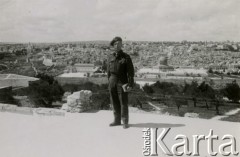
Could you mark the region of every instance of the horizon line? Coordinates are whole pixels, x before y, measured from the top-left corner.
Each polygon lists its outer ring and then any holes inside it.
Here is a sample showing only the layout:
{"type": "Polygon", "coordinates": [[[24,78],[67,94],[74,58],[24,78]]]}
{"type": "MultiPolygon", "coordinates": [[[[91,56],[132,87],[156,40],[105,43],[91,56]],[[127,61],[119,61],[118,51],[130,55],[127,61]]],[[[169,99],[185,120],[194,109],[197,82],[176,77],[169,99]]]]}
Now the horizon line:
{"type": "MultiPolygon", "coordinates": [[[[82,42],[109,42],[112,40],[81,40],[77,41],[58,41],[60,42],[54,41],[49,42],[39,41],[33,41],[35,42],[27,41],[20,42],[10,41],[0,41],[1,44],[7,43],[12,44],[22,44],[33,43],[37,44],[41,43],[48,44],[67,43],[82,42]]],[[[217,41],[211,40],[183,40],[179,41],[175,40],[176,41],[172,40],[160,40],[162,41],[158,40],[123,40],[123,42],[218,42],[216,43],[229,42],[240,43],[240,41],[226,40],[217,41]]]]}

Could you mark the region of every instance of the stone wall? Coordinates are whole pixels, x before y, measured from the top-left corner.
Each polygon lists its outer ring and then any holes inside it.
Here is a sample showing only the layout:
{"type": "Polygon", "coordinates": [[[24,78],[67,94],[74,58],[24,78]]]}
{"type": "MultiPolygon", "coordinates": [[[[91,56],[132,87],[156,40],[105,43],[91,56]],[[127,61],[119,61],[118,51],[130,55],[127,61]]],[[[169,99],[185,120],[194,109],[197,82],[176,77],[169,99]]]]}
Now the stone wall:
{"type": "Polygon", "coordinates": [[[75,85],[83,84],[87,82],[92,82],[92,83],[101,85],[102,84],[107,84],[108,82],[107,77],[101,77],[97,78],[91,77],[82,78],[70,77],[57,77],[55,78],[59,83],[60,84],[62,85],[67,84],[77,84],[75,85]]]}

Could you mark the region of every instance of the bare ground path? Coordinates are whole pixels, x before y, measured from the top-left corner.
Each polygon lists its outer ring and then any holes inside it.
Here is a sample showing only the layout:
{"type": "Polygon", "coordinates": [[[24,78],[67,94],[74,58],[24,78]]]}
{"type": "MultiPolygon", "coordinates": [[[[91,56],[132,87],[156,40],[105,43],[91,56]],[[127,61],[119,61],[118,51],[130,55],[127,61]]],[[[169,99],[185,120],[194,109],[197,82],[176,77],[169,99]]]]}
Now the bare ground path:
{"type": "MultiPolygon", "coordinates": [[[[191,152],[193,142],[192,135],[208,135],[210,130],[213,129],[213,134],[218,135],[220,140],[214,140],[213,150],[218,152],[218,146],[224,142],[220,139],[226,134],[230,134],[234,136],[239,144],[240,134],[240,124],[231,122],[208,120],[192,118],[161,115],[153,114],[130,113],[130,129],[123,129],[122,126],[109,127],[109,123],[113,121],[113,115],[112,111],[107,111],[101,110],[101,111],[90,113],[66,113],[65,116],[56,116],[26,115],[4,112],[0,112],[0,147],[1,149],[0,156],[15,157],[80,157],[78,156],[88,157],[141,157],[143,149],[143,128],[150,127],[154,128],[155,127],[159,128],[159,135],[163,127],[164,128],[171,128],[164,140],[168,147],[180,142],[175,140],[176,135],[183,134],[189,139],[190,147],[191,152]]],[[[207,140],[202,140],[200,146],[199,151],[201,156],[209,156],[207,152],[207,140]]],[[[160,148],[158,150],[158,156],[166,156],[160,148]]],[[[236,148],[240,148],[238,144],[236,148]]],[[[219,154],[216,156],[223,156],[219,154]]]]}

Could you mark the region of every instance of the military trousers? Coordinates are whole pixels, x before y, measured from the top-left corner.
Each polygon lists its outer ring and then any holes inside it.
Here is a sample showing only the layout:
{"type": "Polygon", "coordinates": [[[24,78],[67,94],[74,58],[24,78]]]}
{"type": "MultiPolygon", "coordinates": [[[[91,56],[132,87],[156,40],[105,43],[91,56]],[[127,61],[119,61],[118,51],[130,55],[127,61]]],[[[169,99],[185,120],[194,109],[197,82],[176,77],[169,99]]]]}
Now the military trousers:
{"type": "Polygon", "coordinates": [[[109,79],[109,88],[111,103],[113,107],[114,121],[114,122],[118,123],[122,120],[124,124],[127,124],[129,120],[128,105],[128,93],[123,91],[122,85],[124,84],[122,83],[120,83],[117,78],[118,77],[112,76],[109,79]]]}

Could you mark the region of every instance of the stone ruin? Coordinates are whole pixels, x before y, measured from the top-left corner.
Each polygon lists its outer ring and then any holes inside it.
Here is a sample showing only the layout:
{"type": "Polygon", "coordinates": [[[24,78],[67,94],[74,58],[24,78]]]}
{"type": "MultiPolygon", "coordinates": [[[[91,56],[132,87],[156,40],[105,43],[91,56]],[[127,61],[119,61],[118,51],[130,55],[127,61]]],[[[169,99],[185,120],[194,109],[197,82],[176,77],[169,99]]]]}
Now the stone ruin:
{"type": "Polygon", "coordinates": [[[199,118],[199,114],[197,113],[186,113],[185,112],[184,117],[196,118],[199,118]]]}
{"type": "Polygon", "coordinates": [[[83,90],[75,92],[70,95],[68,95],[66,99],[67,103],[65,103],[63,104],[61,109],[64,110],[66,110],[68,112],[75,112],[80,113],[88,110],[93,109],[92,100],[92,92],[88,90],[83,90]]]}

